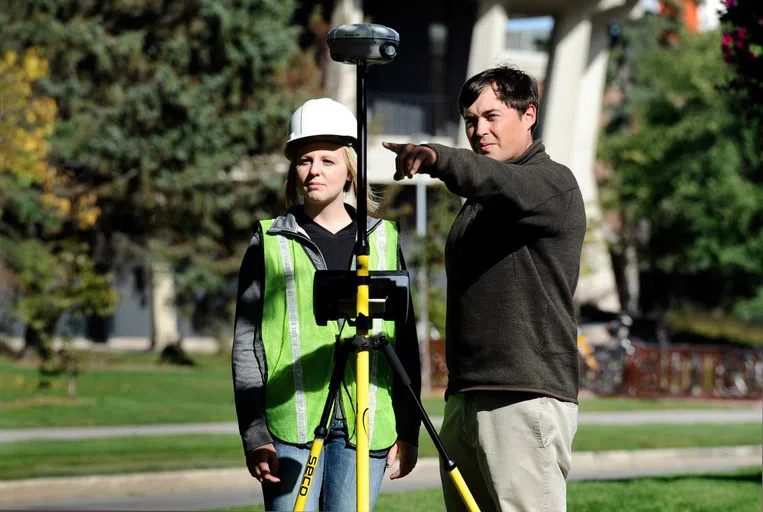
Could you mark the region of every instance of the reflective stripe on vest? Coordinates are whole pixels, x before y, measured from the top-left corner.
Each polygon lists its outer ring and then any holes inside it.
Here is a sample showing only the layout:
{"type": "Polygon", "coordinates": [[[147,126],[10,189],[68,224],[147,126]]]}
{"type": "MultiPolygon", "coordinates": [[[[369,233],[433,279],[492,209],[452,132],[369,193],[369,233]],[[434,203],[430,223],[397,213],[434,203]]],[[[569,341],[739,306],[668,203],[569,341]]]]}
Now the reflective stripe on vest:
{"type": "Polygon", "coordinates": [[[288,320],[295,395],[298,441],[301,445],[307,442],[307,431],[305,398],[302,377],[299,319],[298,313],[294,272],[288,240],[284,237],[278,237],[279,244],[285,279],[288,320]]]}
{"type": "MultiPolygon", "coordinates": [[[[315,324],[312,313],[312,281],[315,268],[301,243],[292,236],[266,235],[273,221],[262,221],[265,258],[265,281],[262,336],[267,360],[266,412],[269,428],[274,437],[289,443],[304,444],[312,439],[312,432],[319,422],[321,413],[326,400],[333,363],[333,353],[336,337],[339,332],[335,321],[324,327],[315,324]]],[[[369,388],[369,447],[373,450],[387,448],[393,444],[396,438],[394,415],[391,406],[392,371],[384,357],[372,349],[369,388]]],[[[370,266],[372,270],[397,269],[398,236],[394,224],[385,221],[368,235],[371,249],[370,266]]],[[[355,399],[354,360],[351,356],[346,369],[341,394],[351,445],[355,438],[354,420],[357,409],[355,399]]],[[[372,334],[384,333],[390,342],[394,344],[394,323],[374,318],[372,334]]],[[[343,338],[351,337],[352,333],[342,332],[343,338]]]]}
{"type": "MultiPolygon", "coordinates": [[[[373,440],[376,406],[377,378],[379,350],[371,350],[371,362],[369,376],[369,432],[369,447],[373,440]]],[[[386,230],[383,224],[377,231],[375,247],[378,262],[379,262],[377,270],[388,270],[385,256],[386,252],[386,230]]],[[[383,323],[382,319],[373,319],[372,335],[378,335],[382,333],[383,323]]]]}

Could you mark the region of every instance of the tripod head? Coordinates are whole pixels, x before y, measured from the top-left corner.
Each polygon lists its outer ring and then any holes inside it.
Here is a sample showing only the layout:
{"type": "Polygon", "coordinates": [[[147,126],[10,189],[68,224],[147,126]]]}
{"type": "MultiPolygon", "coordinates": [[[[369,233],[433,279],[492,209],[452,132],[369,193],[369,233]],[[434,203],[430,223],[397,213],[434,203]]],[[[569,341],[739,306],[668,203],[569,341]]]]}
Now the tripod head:
{"type": "Polygon", "coordinates": [[[394,270],[378,271],[369,271],[368,266],[369,249],[367,219],[367,129],[366,74],[369,66],[375,64],[385,64],[392,61],[398,53],[399,34],[392,29],[379,24],[346,24],[332,29],[326,36],[331,58],[336,61],[357,66],[357,111],[358,133],[356,150],[358,156],[357,241],[353,251],[357,262],[357,272],[345,271],[320,270],[315,273],[313,292],[314,316],[318,325],[325,325],[330,320],[349,319],[356,318],[355,325],[362,330],[370,330],[373,318],[380,318],[385,320],[406,319],[409,303],[410,280],[407,272],[394,270]],[[360,306],[363,302],[362,312],[360,306]]]}
{"type": "MultiPolygon", "coordinates": [[[[314,317],[318,325],[326,325],[329,320],[351,319],[356,317],[357,289],[360,282],[353,271],[326,270],[316,271],[314,281],[314,317]]],[[[408,273],[399,271],[371,271],[363,281],[368,287],[368,318],[379,318],[385,320],[405,320],[409,307],[409,293],[410,285],[408,273]]]]}

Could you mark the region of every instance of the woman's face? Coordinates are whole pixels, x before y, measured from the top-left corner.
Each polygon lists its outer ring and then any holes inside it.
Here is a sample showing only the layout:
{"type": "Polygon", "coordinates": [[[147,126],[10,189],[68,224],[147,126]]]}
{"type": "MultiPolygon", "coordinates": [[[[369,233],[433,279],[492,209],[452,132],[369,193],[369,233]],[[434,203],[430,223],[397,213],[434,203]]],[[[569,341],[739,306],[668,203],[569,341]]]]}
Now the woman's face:
{"type": "Polygon", "coordinates": [[[344,201],[344,186],[351,178],[344,156],[342,146],[331,142],[316,142],[304,146],[299,150],[295,162],[295,168],[298,180],[298,185],[305,202],[320,205],[330,204],[335,201],[344,201]]]}

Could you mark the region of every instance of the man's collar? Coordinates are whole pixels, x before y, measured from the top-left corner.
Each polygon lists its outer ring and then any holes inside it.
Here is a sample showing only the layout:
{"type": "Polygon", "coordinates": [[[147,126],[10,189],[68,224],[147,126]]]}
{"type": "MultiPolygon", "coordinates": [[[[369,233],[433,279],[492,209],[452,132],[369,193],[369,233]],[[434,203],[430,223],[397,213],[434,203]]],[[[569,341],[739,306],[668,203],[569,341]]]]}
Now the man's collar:
{"type": "Polygon", "coordinates": [[[519,156],[513,159],[506,161],[506,163],[519,165],[526,162],[539,153],[545,152],[545,148],[541,140],[539,139],[532,142],[530,146],[519,156]]]}

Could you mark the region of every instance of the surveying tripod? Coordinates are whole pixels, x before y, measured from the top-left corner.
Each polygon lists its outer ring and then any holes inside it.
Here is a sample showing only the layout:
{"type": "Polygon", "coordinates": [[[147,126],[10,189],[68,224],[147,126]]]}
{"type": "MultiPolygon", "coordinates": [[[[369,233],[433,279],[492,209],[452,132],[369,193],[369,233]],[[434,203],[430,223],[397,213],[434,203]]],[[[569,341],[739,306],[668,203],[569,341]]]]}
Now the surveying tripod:
{"type": "Polygon", "coordinates": [[[389,63],[396,55],[399,42],[399,34],[386,26],[372,24],[341,25],[331,30],[327,37],[331,58],[337,62],[357,65],[358,176],[357,221],[358,238],[353,251],[356,259],[356,272],[316,270],[313,290],[315,322],[323,326],[330,320],[345,320],[355,326],[357,335],[344,342],[338,340],[335,356],[335,365],[331,376],[328,395],[303,474],[294,510],[303,512],[320,457],[351,349],[355,349],[357,357],[356,364],[356,506],[358,511],[366,512],[370,509],[369,448],[369,350],[381,350],[403,385],[436,448],[443,463],[459,493],[470,511],[480,511],[455,463],[448,455],[433,425],[411,385],[411,381],[393,347],[382,337],[369,336],[374,318],[392,320],[407,315],[410,285],[407,271],[370,271],[369,266],[369,250],[367,220],[367,115],[366,78],[369,65],[389,63]]]}

